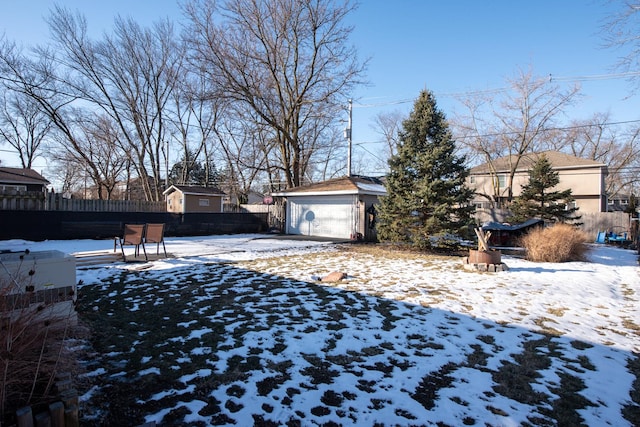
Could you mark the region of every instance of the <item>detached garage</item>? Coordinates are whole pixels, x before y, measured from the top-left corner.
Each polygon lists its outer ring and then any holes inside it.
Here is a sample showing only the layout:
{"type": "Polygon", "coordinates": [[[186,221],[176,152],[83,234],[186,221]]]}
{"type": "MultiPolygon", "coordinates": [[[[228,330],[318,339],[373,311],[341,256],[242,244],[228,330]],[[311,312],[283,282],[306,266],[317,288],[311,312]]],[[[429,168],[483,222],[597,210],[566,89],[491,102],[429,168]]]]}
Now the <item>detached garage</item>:
{"type": "Polygon", "coordinates": [[[172,185],[164,191],[167,207],[167,212],[173,213],[214,212],[223,212],[223,199],[225,195],[222,191],[214,187],[172,185]]]}
{"type": "Polygon", "coordinates": [[[376,240],[375,227],[375,206],[378,202],[378,197],[386,194],[386,190],[379,179],[366,177],[350,176],[294,188],[283,192],[273,193],[273,197],[284,197],[286,205],[285,234],[289,234],[346,239],[363,239],[369,241],[376,240]]]}

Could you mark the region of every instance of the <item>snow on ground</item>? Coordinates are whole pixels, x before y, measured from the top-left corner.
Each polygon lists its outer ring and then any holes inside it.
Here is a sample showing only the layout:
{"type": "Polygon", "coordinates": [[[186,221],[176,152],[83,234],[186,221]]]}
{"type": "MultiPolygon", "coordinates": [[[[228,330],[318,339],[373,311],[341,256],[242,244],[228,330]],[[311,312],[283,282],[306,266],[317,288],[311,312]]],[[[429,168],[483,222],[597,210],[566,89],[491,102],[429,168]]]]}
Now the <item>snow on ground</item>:
{"type": "MultiPolygon", "coordinates": [[[[329,243],[260,235],[167,238],[166,245],[171,257],[141,265],[118,263],[77,269],[81,281],[79,315],[96,327],[93,359],[87,362],[87,378],[98,382],[83,396],[87,416],[104,425],[122,422],[118,410],[137,413],[140,422],[155,421],[164,425],[199,423],[206,425],[259,425],[263,424],[334,425],[524,425],[631,425],[639,419],[639,405],[630,398],[638,373],[640,346],[640,274],[636,252],[603,245],[593,245],[589,262],[537,263],[502,255],[509,271],[496,273],[469,272],[461,268],[461,258],[371,253],[329,243]],[[332,271],[346,272],[347,279],[330,285],[315,280],[332,271]],[[134,320],[121,318],[123,308],[134,320]]],[[[0,250],[60,250],[68,253],[113,249],[113,242],[88,240],[31,242],[16,240],[0,242],[0,250]]]]}

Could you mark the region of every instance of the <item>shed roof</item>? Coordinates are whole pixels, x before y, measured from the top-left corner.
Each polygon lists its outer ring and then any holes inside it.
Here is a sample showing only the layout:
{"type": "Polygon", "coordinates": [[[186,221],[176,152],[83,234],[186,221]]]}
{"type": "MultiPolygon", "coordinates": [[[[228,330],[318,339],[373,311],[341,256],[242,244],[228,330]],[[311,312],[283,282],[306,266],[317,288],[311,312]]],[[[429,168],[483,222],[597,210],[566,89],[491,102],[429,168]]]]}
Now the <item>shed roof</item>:
{"type": "MultiPolygon", "coordinates": [[[[606,168],[606,164],[589,159],[582,158],[556,151],[549,150],[537,153],[530,153],[523,155],[519,162],[517,171],[528,171],[537,161],[541,155],[545,155],[554,169],[597,168],[606,168]]],[[[507,172],[511,170],[510,165],[517,160],[516,156],[510,155],[493,160],[492,164],[496,172],[507,172]]],[[[471,167],[470,174],[483,174],[490,173],[491,169],[489,163],[485,163],[472,168],[471,167]]]]}
{"type": "Polygon", "coordinates": [[[544,220],[537,218],[531,218],[524,222],[517,224],[513,224],[493,222],[488,222],[483,225],[482,229],[486,231],[517,231],[525,229],[534,226],[544,225],[544,220]]]}
{"type": "Polygon", "coordinates": [[[224,196],[225,194],[223,191],[216,187],[197,186],[179,185],[172,185],[162,193],[167,195],[172,193],[178,191],[186,195],[197,195],[220,196],[224,196]]]}
{"type": "Polygon", "coordinates": [[[271,193],[274,196],[330,195],[351,194],[376,195],[386,195],[386,190],[382,182],[379,178],[372,177],[354,176],[352,175],[297,187],[289,189],[284,191],[271,193]]]}
{"type": "Polygon", "coordinates": [[[45,185],[51,183],[37,172],[32,169],[26,168],[20,168],[0,167],[0,183],[21,184],[40,184],[45,185]]]}

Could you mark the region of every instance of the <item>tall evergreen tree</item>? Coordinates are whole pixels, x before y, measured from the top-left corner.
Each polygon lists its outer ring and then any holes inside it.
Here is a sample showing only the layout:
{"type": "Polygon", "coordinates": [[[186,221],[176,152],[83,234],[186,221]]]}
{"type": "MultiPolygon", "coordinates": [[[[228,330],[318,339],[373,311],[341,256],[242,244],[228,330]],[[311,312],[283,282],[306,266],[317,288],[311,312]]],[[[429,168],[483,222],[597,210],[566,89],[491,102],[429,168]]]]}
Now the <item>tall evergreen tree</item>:
{"type": "Polygon", "coordinates": [[[552,165],[543,153],[529,171],[529,184],[523,185],[520,196],[515,199],[510,208],[512,215],[509,220],[515,222],[522,222],[532,218],[540,218],[546,221],[557,222],[575,222],[582,217],[577,215],[578,207],[568,207],[574,200],[571,189],[556,191],[552,190],[560,181],[558,172],[553,170],[552,165]]]}
{"type": "Polygon", "coordinates": [[[420,249],[431,249],[439,247],[447,240],[441,238],[449,233],[459,235],[467,232],[474,207],[469,204],[474,191],[465,186],[465,179],[468,175],[468,170],[465,166],[465,157],[456,155],[454,142],[444,114],[438,109],[434,96],[430,91],[424,90],[420,94],[409,117],[402,124],[397,151],[389,160],[390,171],[386,180],[387,195],[382,199],[378,211],[378,235],[381,240],[409,244],[420,249]]]}
{"type": "Polygon", "coordinates": [[[218,185],[221,177],[213,162],[209,161],[208,166],[206,162],[201,163],[196,160],[193,152],[187,151],[180,161],[174,164],[170,170],[169,177],[171,184],[182,185],[192,185],[213,186],[218,185]]]}

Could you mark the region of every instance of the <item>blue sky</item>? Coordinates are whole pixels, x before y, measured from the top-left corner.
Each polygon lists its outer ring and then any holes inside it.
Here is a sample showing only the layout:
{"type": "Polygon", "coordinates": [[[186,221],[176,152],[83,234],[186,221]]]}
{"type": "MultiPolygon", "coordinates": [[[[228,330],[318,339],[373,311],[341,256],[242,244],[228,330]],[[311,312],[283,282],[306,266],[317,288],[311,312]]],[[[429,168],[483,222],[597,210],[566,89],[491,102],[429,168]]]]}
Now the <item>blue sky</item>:
{"type": "MultiPolygon", "coordinates": [[[[361,146],[374,153],[382,147],[375,142],[381,138],[372,129],[372,117],[381,111],[399,110],[408,114],[417,95],[425,88],[434,92],[439,106],[448,117],[453,117],[458,107],[452,94],[506,87],[506,78],[514,76],[519,68],[527,69],[531,66],[535,75],[557,77],[567,84],[580,83],[586,99],[570,113],[572,119],[586,118],[597,112],[610,112],[614,121],[637,120],[640,105],[638,95],[631,94],[631,87],[625,79],[612,77],[618,52],[604,48],[600,26],[619,6],[605,0],[539,0],[535,1],[503,0],[480,1],[468,0],[438,1],[434,0],[363,0],[348,22],[355,27],[352,40],[362,58],[371,58],[367,74],[370,84],[347,96],[354,98],[353,121],[353,136],[355,145],[354,158],[361,146]]],[[[85,15],[91,32],[99,35],[103,31],[110,31],[115,15],[130,16],[145,25],[165,16],[180,19],[181,13],[176,0],[112,0],[108,1],[64,0],[62,4],[85,15]]],[[[48,33],[44,18],[56,2],[45,0],[4,0],[0,17],[0,29],[9,38],[28,45],[46,40],[48,33]]],[[[0,159],[7,155],[0,150],[0,159]]]]}
{"type": "Polygon", "coordinates": [[[507,78],[513,77],[520,68],[526,70],[532,67],[534,74],[541,76],[551,75],[569,85],[579,83],[585,96],[583,102],[575,107],[571,118],[586,118],[597,112],[611,112],[613,120],[637,120],[638,97],[630,94],[631,85],[623,78],[593,78],[617,73],[613,68],[619,52],[603,48],[602,24],[617,8],[606,1],[572,0],[527,2],[523,1],[412,1],[402,0],[393,3],[382,0],[365,1],[353,18],[354,40],[362,55],[371,57],[369,72],[370,86],[360,90],[356,97],[358,103],[354,109],[354,140],[371,137],[371,132],[357,128],[380,109],[398,109],[408,112],[420,90],[426,88],[434,92],[440,108],[451,118],[459,107],[451,95],[506,87],[507,78]],[[393,102],[411,100],[397,105],[393,102]],[[365,107],[373,104],[380,107],[365,107]]]}

